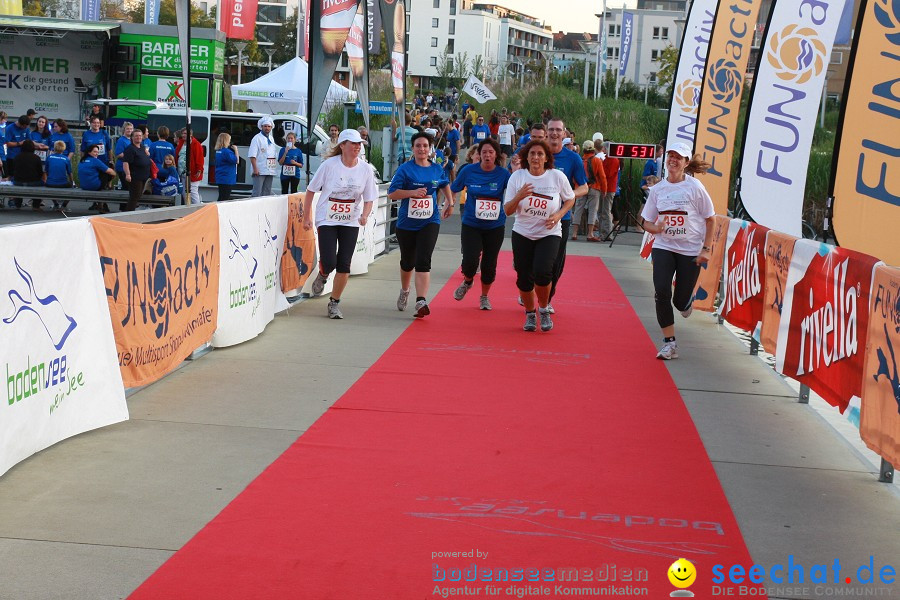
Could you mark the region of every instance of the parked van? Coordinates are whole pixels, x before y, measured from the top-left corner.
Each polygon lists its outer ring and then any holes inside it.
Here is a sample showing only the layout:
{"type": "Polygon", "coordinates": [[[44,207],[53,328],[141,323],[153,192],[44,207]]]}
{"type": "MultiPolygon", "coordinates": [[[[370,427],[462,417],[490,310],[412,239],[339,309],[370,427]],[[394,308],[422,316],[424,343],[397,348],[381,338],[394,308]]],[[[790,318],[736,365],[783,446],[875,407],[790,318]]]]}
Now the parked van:
{"type": "MultiPolygon", "coordinates": [[[[232,197],[248,197],[252,191],[252,167],[246,155],[252,139],[259,131],[257,123],[264,115],[259,113],[198,110],[191,110],[192,135],[201,143],[204,153],[204,174],[200,184],[201,197],[204,202],[218,199],[218,190],[215,183],[215,142],[220,133],[229,133],[232,137],[232,144],[238,147],[239,159],[237,181],[232,193],[232,197]]],[[[277,145],[283,146],[285,133],[294,132],[299,141],[312,175],[322,162],[321,155],[327,147],[328,135],[321,127],[316,126],[313,132],[314,138],[310,143],[306,142],[307,123],[305,116],[287,115],[271,115],[274,122],[273,135],[277,145]]],[[[147,126],[154,134],[160,126],[165,126],[173,133],[185,127],[185,111],[176,109],[155,109],[148,112],[147,126]]],[[[306,169],[300,175],[301,179],[300,190],[306,189],[306,169]]],[[[281,191],[277,176],[273,186],[273,194],[281,191]]]]}

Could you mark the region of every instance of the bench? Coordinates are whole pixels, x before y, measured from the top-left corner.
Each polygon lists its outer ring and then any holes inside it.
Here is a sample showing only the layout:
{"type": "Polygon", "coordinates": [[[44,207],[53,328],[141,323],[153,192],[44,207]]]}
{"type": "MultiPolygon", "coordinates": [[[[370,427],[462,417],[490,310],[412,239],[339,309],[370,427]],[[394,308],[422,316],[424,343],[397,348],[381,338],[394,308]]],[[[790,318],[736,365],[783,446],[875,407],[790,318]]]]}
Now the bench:
{"type": "MultiPolygon", "coordinates": [[[[1,185],[0,190],[0,198],[23,199],[37,199],[61,202],[66,201],[80,201],[90,203],[116,203],[120,205],[126,205],[129,199],[129,192],[119,190],[97,191],[83,190],[79,188],[57,188],[38,186],[21,186],[1,185]]],[[[156,206],[174,206],[179,197],[144,194],[138,203],[156,206]]]]}

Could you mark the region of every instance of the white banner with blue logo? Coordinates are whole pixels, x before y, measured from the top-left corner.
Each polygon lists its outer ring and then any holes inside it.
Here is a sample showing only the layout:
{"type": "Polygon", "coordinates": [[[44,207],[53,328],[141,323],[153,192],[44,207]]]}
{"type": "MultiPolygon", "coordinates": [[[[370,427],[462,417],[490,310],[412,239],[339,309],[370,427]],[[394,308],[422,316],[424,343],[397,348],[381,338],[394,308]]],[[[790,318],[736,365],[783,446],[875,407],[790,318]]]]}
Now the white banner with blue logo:
{"type": "Polygon", "coordinates": [[[672,88],[672,100],[666,138],[668,144],[678,141],[686,143],[693,149],[695,136],[700,93],[705,73],[709,44],[719,0],[694,0],[691,6],[680,51],[677,69],[672,88]]]}
{"type": "Polygon", "coordinates": [[[87,218],[34,225],[3,228],[0,232],[0,243],[6,250],[0,259],[0,362],[4,379],[6,400],[0,404],[0,474],[31,455],[71,436],[128,419],[128,413],[94,234],[87,218]]]}
{"type": "Polygon", "coordinates": [[[261,333],[277,312],[287,308],[288,304],[281,289],[281,259],[287,227],[288,203],[286,196],[271,196],[216,204],[219,212],[220,245],[219,309],[216,331],[210,343],[215,347],[226,347],[252,339],[261,333]]]}
{"type": "Polygon", "coordinates": [[[619,77],[624,77],[628,62],[634,35],[633,27],[634,23],[634,14],[627,11],[623,11],[622,16],[622,30],[620,56],[619,77]]]}
{"type": "Polygon", "coordinates": [[[819,107],[834,40],[846,0],[817,0],[815,9],[801,9],[793,2],[776,3],[764,40],[747,117],[740,171],[740,197],[749,215],[759,224],[798,237],[802,237],[802,212],[811,143],[819,115],[819,107]]]}

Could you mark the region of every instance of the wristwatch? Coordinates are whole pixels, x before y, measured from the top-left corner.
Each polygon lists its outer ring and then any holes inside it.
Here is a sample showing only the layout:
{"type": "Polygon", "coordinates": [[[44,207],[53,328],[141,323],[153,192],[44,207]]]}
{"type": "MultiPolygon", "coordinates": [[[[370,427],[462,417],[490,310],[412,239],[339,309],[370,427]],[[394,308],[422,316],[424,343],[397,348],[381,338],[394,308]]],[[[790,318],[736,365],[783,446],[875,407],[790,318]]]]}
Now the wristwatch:
{"type": "Polygon", "coordinates": [[[703,251],[711,252],[711,247],[703,245],[702,250],[703,251]]]}

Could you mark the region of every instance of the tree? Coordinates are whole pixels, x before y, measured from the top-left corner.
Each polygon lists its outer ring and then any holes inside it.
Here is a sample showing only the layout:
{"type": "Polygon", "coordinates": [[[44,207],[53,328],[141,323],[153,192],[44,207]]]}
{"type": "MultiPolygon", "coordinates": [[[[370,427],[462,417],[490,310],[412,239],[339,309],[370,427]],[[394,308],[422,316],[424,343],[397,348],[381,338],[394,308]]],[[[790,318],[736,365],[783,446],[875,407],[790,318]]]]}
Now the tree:
{"type": "Polygon", "coordinates": [[[470,75],[470,63],[467,52],[460,54],[458,52],[454,60],[453,77],[458,80],[464,80],[470,75]]]}
{"type": "Polygon", "coordinates": [[[485,64],[484,61],[483,56],[480,54],[474,57],[472,61],[471,72],[475,77],[482,78],[484,77],[485,64]]]}
{"type": "Polygon", "coordinates": [[[677,69],[679,54],[678,50],[672,45],[668,45],[662,52],[659,61],[659,68],[657,72],[657,86],[661,88],[671,87],[677,69]]]}
{"type": "Polygon", "coordinates": [[[274,47],[276,50],[272,57],[273,67],[283,65],[296,57],[297,43],[297,32],[298,22],[297,13],[295,13],[285,21],[279,31],[274,42],[274,47]]]}
{"type": "Polygon", "coordinates": [[[23,8],[23,16],[45,16],[43,8],[41,4],[40,0],[31,0],[25,2],[23,8]]]}
{"type": "MultiPolygon", "coordinates": [[[[191,27],[215,28],[216,24],[215,7],[210,15],[200,8],[199,4],[193,1],[191,3],[191,27]]],[[[158,23],[160,25],[177,25],[174,0],[161,0],[158,23]]],[[[134,23],[144,23],[144,2],[131,2],[126,5],[124,18],[134,23]]]]}

